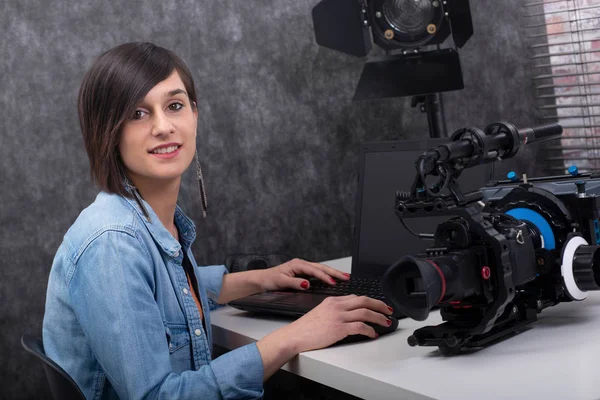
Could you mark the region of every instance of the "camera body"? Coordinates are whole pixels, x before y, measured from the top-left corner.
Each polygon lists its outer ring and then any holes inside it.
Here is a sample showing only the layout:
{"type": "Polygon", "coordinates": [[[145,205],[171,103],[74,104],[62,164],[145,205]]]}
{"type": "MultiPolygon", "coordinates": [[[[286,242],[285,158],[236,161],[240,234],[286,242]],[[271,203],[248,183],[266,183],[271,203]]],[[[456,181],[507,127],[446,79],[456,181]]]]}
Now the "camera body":
{"type": "Polygon", "coordinates": [[[396,214],[400,220],[447,214],[448,220],[438,226],[434,234],[422,236],[433,241],[422,254],[405,256],[389,267],[382,281],[383,292],[395,308],[416,320],[425,320],[432,308],[439,308],[444,324],[419,328],[407,339],[410,346],[438,346],[442,354],[455,354],[467,349],[480,348],[518,332],[534,321],[543,309],[565,302],[584,300],[590,290],[600,290],[600,176],[579,173],[576,168],[570,168],[567,175],[520,179],[512,172],[509,179],[490,182],[478,191],[466,194],[462,193],[454,180],[464,168],[513,156],[519,148],[527,143],[527,138],[490,145],[500,136],[517,138],[520,132],[510,124],[493,125],[472,135],[456,134],[448,147],[426,152],[416,161],[417,175],[411,192],[396,194],[396,214]],[[455,141],[464,141],[459,150],[451,148],[455,141]],[[426,179],[432,176],[439,179],[431,185],[426,179]],[[489,156],[489,149],[496,153],[489,156]]]}

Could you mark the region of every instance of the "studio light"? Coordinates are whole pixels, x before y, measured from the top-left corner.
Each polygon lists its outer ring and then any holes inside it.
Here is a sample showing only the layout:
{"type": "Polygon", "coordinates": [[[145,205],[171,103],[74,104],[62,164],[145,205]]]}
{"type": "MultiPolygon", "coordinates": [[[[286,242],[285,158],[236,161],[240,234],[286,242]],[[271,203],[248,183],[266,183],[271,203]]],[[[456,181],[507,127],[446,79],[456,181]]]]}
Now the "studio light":
{"type": "Polygon", "coordinates": [[[371,58],[365,65],[354,98],[359,99],[412,96],[464,89],[462,71],[457,51],[454,47],[461,48],[474,33],[468,0],[323,0],[314,7],[312,12],[316,41],[319,45],[358,57],[368,57],[374,43],[387,53],[383,56],[371,58]],[[451,35],[455,46],[441,47],[451,35]]]}

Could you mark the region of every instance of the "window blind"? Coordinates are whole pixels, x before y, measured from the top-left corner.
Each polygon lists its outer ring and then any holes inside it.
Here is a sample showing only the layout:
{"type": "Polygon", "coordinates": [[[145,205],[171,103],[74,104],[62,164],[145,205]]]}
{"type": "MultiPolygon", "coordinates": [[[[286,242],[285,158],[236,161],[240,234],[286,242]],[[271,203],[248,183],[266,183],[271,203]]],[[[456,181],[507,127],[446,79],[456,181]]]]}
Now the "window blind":
{"type": "Polygon", "coordinates": [[[530,50],[530,58],[533,71],[533,87],[535,91],[536,115],[536,123],[558,122],[565,128],[562,138],[549,142],[544,148],[544,167],[550,173],[562,174],[570,165],[576,165],[580,172],[600,171],[600,0],[531,0],[523,5],[524,25],[530,50]]]}

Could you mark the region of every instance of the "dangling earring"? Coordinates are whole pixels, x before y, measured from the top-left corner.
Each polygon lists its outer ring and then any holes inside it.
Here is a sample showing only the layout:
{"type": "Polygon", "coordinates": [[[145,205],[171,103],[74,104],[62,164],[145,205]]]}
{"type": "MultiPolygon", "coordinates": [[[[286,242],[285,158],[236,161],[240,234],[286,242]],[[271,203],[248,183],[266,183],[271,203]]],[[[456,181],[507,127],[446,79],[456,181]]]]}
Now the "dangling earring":
{"type": "Polygon", "coordinates": [[[143,204],[142,198],[137,189],[130,180],[125,172],[121,166],[119,166],[121,173],[124,178],[125,186],[129,188],[133,194],[135,199],[142,211],[147,221],[150,222],[150,217],[148,212],[143,204]]]}
{"type": "Polygon", "coordinates": [[[201,200],[202,209],[203,217],[206,218],[207,214],[207,199],[205,191],[205,186],[202,172],[198,156],[197,149],[195,153],[196,171],[196,175],[198,183],[201,200]]]}

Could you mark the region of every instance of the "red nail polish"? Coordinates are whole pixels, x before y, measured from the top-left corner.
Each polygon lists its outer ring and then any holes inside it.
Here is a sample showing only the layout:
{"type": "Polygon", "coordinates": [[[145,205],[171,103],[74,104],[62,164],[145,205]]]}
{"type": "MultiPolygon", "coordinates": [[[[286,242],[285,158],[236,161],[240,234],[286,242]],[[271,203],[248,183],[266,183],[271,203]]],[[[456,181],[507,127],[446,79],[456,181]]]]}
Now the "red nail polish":
{"type": "Polygon", "coordinates": [[[379,336],[379,334],[376,334],[375,337],[376,340],[379,336]]]}
{"type": "Polygon", "coordinates": [[[333,284],[336,284],[337,283],[335,279],[333,278],[330,279],[333,284]]]}
{"type": "Polygon", "coordinates": [[[308,281],[304,281],[301,283],[301,287],[304,289],[307,289],[309,285],[308,281]]]}
{"type": "Polygon", "coordinates": [[[394,311],[392,307],[390,306],[388,306],[389,311],[392,312],[394,311]]]}
{"type": "Polygon", "coordinates": [[[387,321],[386,321],[388,326],[390,326],[392,322],[392,321],[388,319],[387,321]]]}
{"type": "Polygon", "coordinates": [[[343,275],[349,278],[350,276],[350,274],[348,273],[344,273],[343,275]]]}

